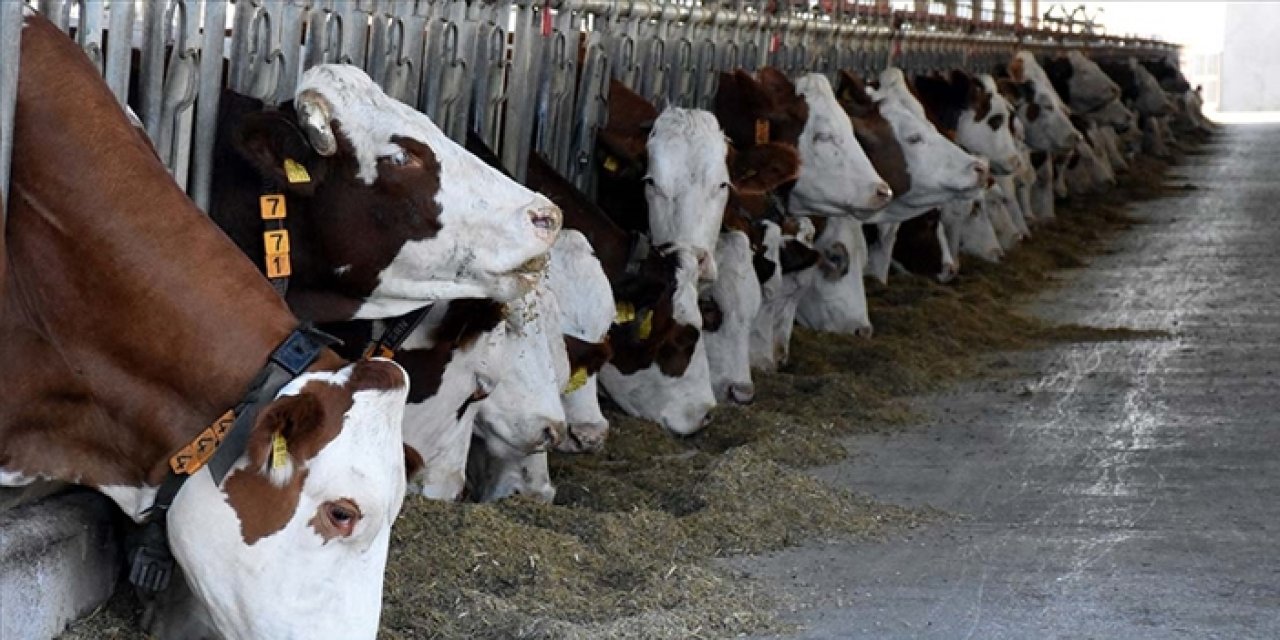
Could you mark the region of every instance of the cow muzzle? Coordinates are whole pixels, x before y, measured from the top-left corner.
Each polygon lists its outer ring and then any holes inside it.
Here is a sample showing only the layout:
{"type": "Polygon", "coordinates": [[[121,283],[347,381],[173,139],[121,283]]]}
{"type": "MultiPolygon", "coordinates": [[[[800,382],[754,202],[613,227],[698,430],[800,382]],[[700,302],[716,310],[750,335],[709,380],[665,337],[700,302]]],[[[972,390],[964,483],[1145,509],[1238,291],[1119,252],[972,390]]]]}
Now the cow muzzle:
{"type": "Polygon", "coordinates": [[[560,209],[554,205],[548,205],[528,210],[527,214],[532,225],[540,237],[550,242],[554,242],[556,235],[561,229],[563,221],[563,215],[560,209]]]}
{"type": "Polygon", "coordinates": [[[300,93],[295,100],[295,108],[299,122],[311,146],[322,156],[333,156],[337,150],[336,139],[331,126],[332,108],[328,101],[318,92],[311,90],[307,90],[300,93]]]}

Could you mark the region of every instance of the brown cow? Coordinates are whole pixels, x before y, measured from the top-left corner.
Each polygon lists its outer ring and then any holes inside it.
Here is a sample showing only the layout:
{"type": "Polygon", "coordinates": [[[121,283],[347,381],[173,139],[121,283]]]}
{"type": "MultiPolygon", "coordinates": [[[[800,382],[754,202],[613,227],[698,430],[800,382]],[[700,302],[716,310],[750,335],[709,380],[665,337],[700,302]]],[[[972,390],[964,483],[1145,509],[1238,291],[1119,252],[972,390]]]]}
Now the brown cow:
{"type": "Polygon", "coordinates": [[[399,424],[407,383],[402,369],[385,360],[349,363],[295,331],[299,323],[251,264],[184,195],[122,111],[96,69],[73,42],[40,16],[30,16],[23,25],[10,208],[5,230],[9,256],[0,319],[0,483],[12,486],[46,479],[83,484],[110,496],[132,519],[143,519],[163,485],[165,495],[176,488],[170,509],[157,513],[175,558],[221,633],[232,637],[330,636],[373,638],[378,628],[384,565],[391,528],[404,495],[405,467],[399,424]],[[259,404],[241,406],[241,416],[257,407],[257,419],[238,419],[228,432],[219,417],[240,402],[270,357],[270,377],[259,404]],[[202,457],[214,446],[220,451],[204,466],[202,457]],[[276,349],[286,338],[297,351],[276,349]]]}

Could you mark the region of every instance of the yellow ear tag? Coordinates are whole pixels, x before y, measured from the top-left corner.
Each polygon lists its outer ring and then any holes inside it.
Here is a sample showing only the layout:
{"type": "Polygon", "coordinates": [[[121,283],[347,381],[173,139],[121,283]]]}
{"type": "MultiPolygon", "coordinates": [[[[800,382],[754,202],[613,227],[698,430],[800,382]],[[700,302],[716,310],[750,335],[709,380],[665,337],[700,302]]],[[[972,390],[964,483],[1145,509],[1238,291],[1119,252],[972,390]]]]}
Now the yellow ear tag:
{"type": "Polygon", "coordinates": [[[290,158],[284,160],[283,166],[288,182],[292,184],[305,183],[309,183],[311,178],[305,167],[300,163],[290,158]]]}
{"type": "Polygon", "coordinates": [[[619,168],[619,162],[614,156],[606,156],[603,163],[603,166],[605,170],[611,173],[617,172],[619,168]]]}
{"type": "Polygon", "coordinates": [[[287,441],[282,434],[276,433],[273,437],[272,444],[271,469],[278,469],[282,468],[286,465],[288,457],[287,441]]]}
{"type": "Polygon", "coordinates": [[[762,118],[755,121],[755,144],[760,145],[766,144],[769,142],[770,132],[770,124],[768,120],[762,118]]]}
{"type": "Polygon", "coordinates": [[[637,334],[640,339],[648,339],[652,331],[652,324],[653,312],[651,311],[646,311],[640,323],[637,334]]]}
{"type": "Polygon", "coordinates": [[[568,382],[562,393],[566,395],[575,392],[585,386],[588,378],[588,373],[585,367],[579,367],[574,369],[568,382]]]}
{"type": "Polygon", "coordinates": [[[617,324],[625,324],[635,320],[635,310],[633,304],[626,302],[618,302],[615,309],[616,313],[614,322],[617,324]]]}

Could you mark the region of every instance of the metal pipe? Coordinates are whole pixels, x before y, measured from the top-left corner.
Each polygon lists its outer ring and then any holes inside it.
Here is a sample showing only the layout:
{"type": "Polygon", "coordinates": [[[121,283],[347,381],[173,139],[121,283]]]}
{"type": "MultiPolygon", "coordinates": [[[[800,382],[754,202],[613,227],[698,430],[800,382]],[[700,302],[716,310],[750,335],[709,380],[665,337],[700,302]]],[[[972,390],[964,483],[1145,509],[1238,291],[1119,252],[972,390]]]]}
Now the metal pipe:
{"type": "Polygon", "coordinates": [[[191,181],[191,195],[196,205],[202,210],[207,212],[210,203],[213,156],[221,91],[223,86],[223,68],[224,30],[227,6],[226,0],[207,0],[205,4],[203,38],[200,57],[198,98],[196,103],[194,152],[192,160],[191,181]]]}
{"type": "Polygon", "coordinates": [[[14,120],[20,57],[20,37],[23,21],[23,4],[16,2],[0,2],[0,58],[3,62],[0,66],[0,260],[4,260],[3,251],[3,233],[11,164],[11,156],[13,145],[14,120]]]}

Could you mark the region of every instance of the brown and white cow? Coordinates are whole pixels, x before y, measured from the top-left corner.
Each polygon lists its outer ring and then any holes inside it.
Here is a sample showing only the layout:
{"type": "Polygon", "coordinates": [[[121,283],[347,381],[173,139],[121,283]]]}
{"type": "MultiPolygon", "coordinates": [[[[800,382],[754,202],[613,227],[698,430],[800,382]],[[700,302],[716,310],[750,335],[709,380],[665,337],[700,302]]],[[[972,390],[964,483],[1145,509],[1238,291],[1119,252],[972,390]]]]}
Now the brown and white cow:
{"type": "MultiPolygon", "coordinates": [[[[0,316],[0,481],[9,486],[50,479],[90,486],[111,497],[130,518],[140,519],[171,470],[171,461],[220,415],[237,404],[267,359],[299,323],[251,264],[184,195],[121,110],[97,71],[75,44],[42,17],[27,17],[22,34],[11,198],[5,230],[8,258],[0,316]]],[[[272,637],[373,638],[377,631],[390,529],[404,496],[405,464],[399,425],[407,383],[402,369],[384,359],[348,363],[325,349],[310,367],[267,401],[250,428],[244,450],[219,484],[204,465],[183,484],[167,514],[168,542],[187,579],[221,634],[230,638],[272,637]]]]}
{"type": "Polygon", "coordinates": [[[348,65],[320,65],[303,73],[294,102],[265,110],[258,102],[226,93],[222,101],[210,215],[248,255],[263,254],[259,199],[265,188],[285,193],[289,215],[286,221],[295,250],[288,302],[302,316],[319,321],[392,318],[434,301],[466,297],[511,300],[527,290],[532,273],[540,269],[560,227],[561,213],[549,200],[501,174],[446,137],[425,115],[384,94],[362,70],[348,65]]]}

